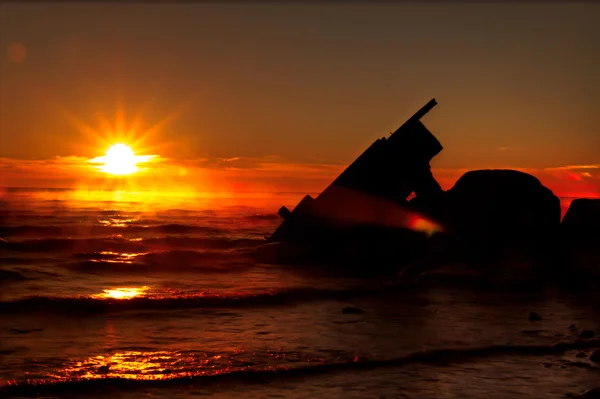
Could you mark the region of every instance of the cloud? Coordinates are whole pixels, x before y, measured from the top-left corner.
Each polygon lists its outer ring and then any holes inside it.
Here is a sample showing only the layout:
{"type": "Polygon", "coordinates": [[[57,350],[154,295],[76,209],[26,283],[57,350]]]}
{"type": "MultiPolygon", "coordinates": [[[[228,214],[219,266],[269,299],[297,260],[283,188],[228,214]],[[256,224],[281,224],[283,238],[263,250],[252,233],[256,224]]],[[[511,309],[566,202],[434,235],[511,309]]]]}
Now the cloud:
{"type": "MultiPolygon", "coordinates": [[[[109,188],[125,184],[132,185],[141,189],[172,190],[193,190],[223,192],[300,192],[313,193],[320,192],[349,165],[338,163],[308,163],[290,162],[281,157],[272,155],[262,157],[201,158],[186,160],[178,160],[158,157],[140,167],[140,173],[122,178],[117,178],[102,173],[96,166],[89,163],[89,159],[81,157],[58,157],[41,160],[25,160],[0,158],[0,186],[55,187],[99,187],[109,188]]],[[[534,175],[545,185],[553,190],[558,196],[600,196],[600,164],[589,164],[542,168],[530,168],[506,167],[502,169],[515,169],[534,175]]],[[[432,173],[444,189],[450,189],[459,177],[470,169],[440,168],[433,168],[432,173]]]]}
{"type": "MultiPolygon", "coordinates": [[[[600,165],[596,164],[590,164],[586,165],[569,165],[557,167],[541,168],[533,168],[513,167],[509,166],[494,168],[492,169],[509,169],[518,170],[532,175],[538,178],[544,185],[553,190],[556,195],[564,197],[600,197],[600,165]]],[[[470,170],[465,168],[461,169],[454,169],[436,168],[431,170],[435,177],[444,189],[449,189],[460,176],[470,170]]]]}
{"type": "Polygon", "coordinates": [[[539,171],[543,175],[549,175],[559,179],[564,179],[574,181],[587,181],[600,180],[600,164],[591,164],[589,165],[570,165],[559,167],[546,168],[539,171]]]}
{"type": "Polygon", "coordinates": [[[542,170],[550,171],[559,170],[557,171],[570,170],[591,169],[600,169],[600,164],[590,164],[588,165],[572,165],[556,167],[549,168],[545,168],[542,170]]]}

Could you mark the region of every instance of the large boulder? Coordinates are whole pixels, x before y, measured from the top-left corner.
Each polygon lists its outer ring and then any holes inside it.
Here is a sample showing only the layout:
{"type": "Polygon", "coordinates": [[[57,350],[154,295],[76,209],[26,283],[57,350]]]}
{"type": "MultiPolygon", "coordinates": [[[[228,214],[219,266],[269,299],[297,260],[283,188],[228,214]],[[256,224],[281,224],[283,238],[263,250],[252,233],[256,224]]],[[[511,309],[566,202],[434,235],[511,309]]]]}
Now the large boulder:
{"type": "Polygon", "coordinates": [[[563,233],[569,236],[579,238],[584,237],[582,238],[600,237],[600,199],[583,198],[573,200],[570,205],[563,219],[561,226],[563,233]]]}
{"type": "Polygon", "coordinates": [[[580,281],[584,283],[597,281],[600,276],[600,251],[600,199],[575,199],[571,203],[565,215],[561,224],[561,236],[562,240],[561,245],[563,261],[571,278],[580,281]]]}
{"type": "Polygon", "coordinates": [[[487,256],[495,256],[499,253],[505,254],[507,250],[516,248],[530,250],[537,254],[541,252],[547,254],[553,251],[559,232],[561,214],[560,200],[534,176],[514,170],[478,170],[465,173],[443,197],[433,215],[445,226],[448,235],[463,245],[466,253],[487,256]]]}

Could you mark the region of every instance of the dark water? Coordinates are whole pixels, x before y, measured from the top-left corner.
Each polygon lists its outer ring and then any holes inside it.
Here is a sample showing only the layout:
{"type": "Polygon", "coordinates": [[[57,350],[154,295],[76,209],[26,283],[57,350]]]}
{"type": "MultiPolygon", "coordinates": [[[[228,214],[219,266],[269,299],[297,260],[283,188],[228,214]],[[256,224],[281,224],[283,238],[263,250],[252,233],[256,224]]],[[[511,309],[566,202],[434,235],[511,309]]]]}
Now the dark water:
{"type": "Polygon", "coordinates": [[[127,193],[14,190],[1,192],[0,236],[7,241],[0,248],[0,397],[228,397],[253,397],[459,398],[559,398],[600,385],[599,365],[586,358],[600,342],[576,337],[581,329],[600,330],[596,292],[577,293],[548,288],[509,290],[469,287],[410,285],[398,278],[351,279],[274,265],[257,264],[249,254],[280,221],[274,212],[282,205],[293,207],[303,194],[284,194],[246,198],[209,198],[127,193]],[[341,311],[347,306],[357,306],[365,313],[348,314],[341,311]],[[541,314],[542,321],[527,321],[530,310],[541,314]]]}

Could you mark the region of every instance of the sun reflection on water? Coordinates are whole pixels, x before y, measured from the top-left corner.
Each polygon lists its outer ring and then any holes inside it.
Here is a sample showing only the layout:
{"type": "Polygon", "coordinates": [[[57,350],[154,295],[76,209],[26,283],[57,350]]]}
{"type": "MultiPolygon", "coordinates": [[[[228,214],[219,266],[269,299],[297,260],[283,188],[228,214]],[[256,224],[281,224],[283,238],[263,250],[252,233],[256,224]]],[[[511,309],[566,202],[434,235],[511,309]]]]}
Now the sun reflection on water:
{"type": "Polygon", "coordinates": [[[146,286],[141,287],[128,287],[108,289],[104,289],[103,293],[91,295],[92,298],[97,299],[131,299],[137,297],[144,296],[150,288],[146,286]]]}
{"type": "Polygon", "coordinates": [[[82,361],[73,361],[53,373],[51,377],[57,380],[116,378],[143,380],[153,380],[210,375],[216,375],[242,371],[279,370],[289,369],[296,362],[296,367],[302,364],[317,363],[322,364],[324,359],[295,353],[275,352],[269,351],[261,361],[255,357],[255,353],[247,353],[243,350],[238,350],[228,353],[207,353],[192,351],[136,351],[132,350],[111,354],[91,356],[82,361]]]}
{"type": "Polygon", "coordinates": [[[237,361],[221,355],[212,355],[195,353],[187,351],[178,352],[160,351],[151,352],[127,351],[108,355],[99,355],[90,357],[83,361],[74,362],[60,370],[59,374],[52,377],[59,379],[74,379],[122,378],[126,379],[149,380],[166,379],[204,375],[213,375],[231,372],[231,371],[247,369],[250,364],[242,361],[237,361]]]}
{"type": "Polygon", "coordinates": [[[145,255],[148,253],[122,253],[110,251],[101,251],[98,255],[102,255],[103,259],[93,259],[90,261],[95,262],[116,263],[123,264],[121,263],[132,264],[136,257],[145,255]],[[110,258],[104,258],[108,256],[110,258]]]}
{"type": "Polygon", "coordinates": [[[124,219],[112,218],[108,218],[110,219],[99,219],[98,222],[102,225],[108,227],[126,227],[138,220],[134,218],[124,219]]]}
{"type": "Polygon", "coordinates": [[[61,375],[55,376],[57,378],[74,378],[72,377],[90,379],[96,378],[117,377],[131,379],[161,379],[166,377],[173,372],[166,367],[169,363],[182,362],[188,362],[194,359],[188,359],[180,354],[164,351],[150,352],[128,351],[105,356],[101,355],[93,356],[83,361],[73,363],[62,370],[61,375]]]}

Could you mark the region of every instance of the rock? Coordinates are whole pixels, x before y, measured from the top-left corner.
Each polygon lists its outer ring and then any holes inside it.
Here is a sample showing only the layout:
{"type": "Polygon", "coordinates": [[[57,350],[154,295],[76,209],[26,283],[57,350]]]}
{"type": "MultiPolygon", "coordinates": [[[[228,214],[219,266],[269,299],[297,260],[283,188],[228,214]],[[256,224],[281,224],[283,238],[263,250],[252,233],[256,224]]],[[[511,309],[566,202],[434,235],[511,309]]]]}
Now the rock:
{"type": "Polygon", "coordinates": [[[528,335],[538,335],[544,330],[523,330],[522,333],[528,335]]]}
{"type": "Polygon", "coordinates": [[[600,275],[600,268],[597,267],[600,263],[600,228],[600,199],[575,199],[571,203],[565,215],[561,224],[561,243],[562,261],[568,268],[567,270],[570,278],[586,283],[597,280],[600,275]]]}
{"type": "Polygon", "coordinates": [[[25,329],[15,328],[11,328],[8,330],[12,333],[19,334],[26,334],[32,332],[39,332],[43,330],[40,328],[25,329]]]}
{"type": "Polygon", "coordinates": [[[451,203],[453,225],[458,229],[466,233],[477,234],[484,233],[500,239],[505,233],[509,233],[510,237],[519,236],[529,238],[547,234],[549,229],[556,233],[560,223],[560,200],[534,176],[514,170],[478,170],[465,173],[448,192],[447,200],[451,203]]]}
{"type": "Polygon", "coordinates": [[[570,361],[565,363],[566,366],[576,367],[580,368],[591,369],[592,367],[589,363],[589,362],[574,361],[570,361]]]}
{"type": "Polygon", "coordinates": [[[542,317],[536,313],[534,312],[530,312],[529,315],[529,321],[531,322],[538,321],[542,320],[542,317]]]}
{"type": "Polygon", "coordinates": [[[361,314],[365,313],[365,311],[357,307],[351,306],[350,306],[342,309],[342,313],[345,314],[361,314]]]}
{"type": "Polygon", "coordinates": [[[570,324],[568,327],[569,330],[572,331],[576,331],[577,328],[576,327],[574,324],[570,324]]]}
{"type": "Polygon", "coordinates": [[[590,360],[597,363],[600,363],[600,349],[597,349],[590,355],[589,360],[590,360]]]}
{"type": "Polygon", "coordinates": [[[595,335],[594,331],[590,330],[582,330],[579,335],[580,338],[590,339],[594,337],[595,335]]]}
{"type": "Polygon", "coordinates": [[[579,395],[574,396],[575,398],[582,399],[600,399],[600,388],[593,388],[579,395]]]}
{"type": "Polygon", "coordinates": [[[578,352],[575,357],[580,358],[587,357],[586,353],[584,352],[578,352]]]}
{"type": "Polygon", "coordinates": [[[445,192],[439,208],[431,216],[441,222],[449,232],[465,241],[467,246],[463,251],[469,254],[478,250],[480,255],[491,257],[491,250],[498,249],[497,253],[502,253],[504,248],[513,246],[534,249],[533,253],[554,256],[554,250],[558,251],[557,242],[559,235],[561,213],[560,200],[534,176],[516,170],[478,170],[465,173],[450,190],[445,192]]]}
{"type": "Polygon", "coordinates": [[[583,199],[576,199],[572,201],[565,215],[561,224],[561,228],[565,234],[583,236],[598,235],[600,232],[598,228],[600,225],[600,199],[581,198],[583,199]]]}

